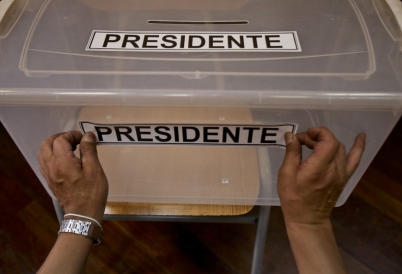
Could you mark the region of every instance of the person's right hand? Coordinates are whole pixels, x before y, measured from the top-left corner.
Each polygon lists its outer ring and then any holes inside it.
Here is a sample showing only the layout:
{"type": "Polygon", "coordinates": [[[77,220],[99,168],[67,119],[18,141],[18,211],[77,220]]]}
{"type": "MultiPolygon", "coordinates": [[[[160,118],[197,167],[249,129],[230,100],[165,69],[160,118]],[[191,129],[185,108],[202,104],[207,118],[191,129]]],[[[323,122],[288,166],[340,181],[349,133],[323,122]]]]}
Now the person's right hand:
{"type": "Polygon", "coordinates": [[[38,156],[41,172],[47,182],[50,189],[56,197],[65,213],[71,213],[83,215],[93,218],[100,222],[103,216],[108,194],[108,182],[97,156],[96,141],[94,134],[90,132],[83,135],[77,131],[71,131],[54,135],[44,141],[41,146],[38,156]],[[79,143],[80,158],[75,157],[74,151],[79,143]]]}
{"type": "Polygon", "coordinates": [[[286,155],[278,176],[278,191],[285,220],[288,223],[313,225],[328,221],[333,208],[345,185],[356,169],[360,161],[365,145],[366,136],[362,133],[357,136],[353,146],[347,155],[344,145],[337,140],[331,132],[326,128],[321,127],[319,128],[311,128],[304,132],[296,134],[288,133],[285,134],[286,145],[286,155]],[[302,161],[301,148],[303,144],[313,150],[312,154],[306,160],[302,161]]]}

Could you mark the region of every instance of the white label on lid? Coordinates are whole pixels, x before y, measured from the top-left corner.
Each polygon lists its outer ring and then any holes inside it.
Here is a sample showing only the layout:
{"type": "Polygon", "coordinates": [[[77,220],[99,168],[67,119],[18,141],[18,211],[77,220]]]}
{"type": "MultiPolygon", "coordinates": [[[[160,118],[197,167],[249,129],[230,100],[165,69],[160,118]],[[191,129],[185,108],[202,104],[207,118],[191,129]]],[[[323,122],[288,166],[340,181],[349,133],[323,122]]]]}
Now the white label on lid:
{"type": "Polygon", "coordinates": [[[146,145],[207,145],[230,146],[274,146],[285,147],[284,133],[289,132],[296,133],[297,128],[297,124],[251,125],[217,125],[213,124],[209,125],[191,124],[99,124],[86,121],[78,121],[79,125],[83,134],[87,132],[93,132],[97,139],[97,144],[146,145]]]}
{"type": "Polygon", "coordinates": [[[231,33],[225,32],[159,32],[142,32],[138,31],[134,32],[106,31],[93,31],[87,46],[86,50],[99,51],[135,51],[152,52],[156,51],[161,52],[256,52],[301,52],[301,49],[296,31],[278,32],[235,32],[231,33]]]}

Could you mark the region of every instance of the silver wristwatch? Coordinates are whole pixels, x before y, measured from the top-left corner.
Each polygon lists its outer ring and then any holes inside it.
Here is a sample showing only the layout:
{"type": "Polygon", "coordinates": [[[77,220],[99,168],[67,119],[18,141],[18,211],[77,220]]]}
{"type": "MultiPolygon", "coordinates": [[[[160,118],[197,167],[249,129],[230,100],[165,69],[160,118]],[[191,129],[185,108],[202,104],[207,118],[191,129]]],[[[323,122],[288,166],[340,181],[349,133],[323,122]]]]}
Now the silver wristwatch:
{"type": "Polygon", "coordinates": [[[63,220],[59,231],[58,234],[63,233],[72,233],[89,237],[93,239],[93,244],[96,245],[100,243],[101,241],[101,237],[103,233],[103,228],[96,224],[92,222],[79,220],[77,219],[66,219],[64,220],[63,220]]]}

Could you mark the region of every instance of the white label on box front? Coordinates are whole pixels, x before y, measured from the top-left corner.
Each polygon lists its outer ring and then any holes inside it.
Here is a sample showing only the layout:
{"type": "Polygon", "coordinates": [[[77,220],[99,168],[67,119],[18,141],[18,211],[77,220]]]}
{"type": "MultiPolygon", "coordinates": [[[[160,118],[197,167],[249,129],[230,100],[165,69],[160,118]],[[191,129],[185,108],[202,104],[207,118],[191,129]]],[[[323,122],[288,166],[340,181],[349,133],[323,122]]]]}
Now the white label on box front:
{"type": "Polygon", "coordinates": [[[97,139],[98,144],[146,145],[208,145],[231,146],[276,146],[285,147],[284,133],[289,132],[296,133],[297,128],[297,124],[255,125],[218,125],[180,124],[99,124],[86,121],[79,121],[78,123],[83,134],[87,132],[93,132],[97,139]]]}
{"type": "Polygon", "coordinates": [[[155,51],[164,52],[251,52],[255,51],[260,52],[301,52],[301,49],[296,31],[278,32],[235,32],[231,33],[223,32],[212,32],[208,33],[204,32],[144,32],[136,31],[131,32],[109,31],[93,31],[87,46],[86,50],[101,51],[138,51],[151,52],[155,51]]]}

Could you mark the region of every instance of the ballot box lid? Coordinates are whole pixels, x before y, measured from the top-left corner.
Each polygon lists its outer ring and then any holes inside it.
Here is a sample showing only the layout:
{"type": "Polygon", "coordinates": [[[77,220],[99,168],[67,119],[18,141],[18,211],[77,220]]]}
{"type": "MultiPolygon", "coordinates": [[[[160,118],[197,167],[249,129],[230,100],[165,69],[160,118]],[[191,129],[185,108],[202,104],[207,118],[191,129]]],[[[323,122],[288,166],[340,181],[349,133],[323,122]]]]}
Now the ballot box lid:
{"type": "Polygon", "coordinates": [[[331,1],[309,0],[305,1],[243,0],[202,1],[198,0],[152,0],[148,1],[132,0],[76,0],[72,1],[54,0],[2,0],[0,19],[0,104],[65,105],[130,105],[199,106],[203,105],[263,107],[270,106],[301,108],[359,108],[392,109],[399,108],[402,99],[401,80],[402,73],[401,30],[398,20],[400,2],[389,0],[365,1],[345,0],[331,1]]]}

